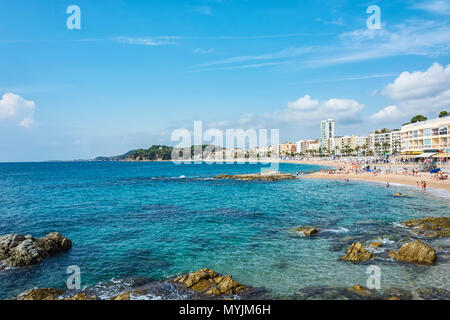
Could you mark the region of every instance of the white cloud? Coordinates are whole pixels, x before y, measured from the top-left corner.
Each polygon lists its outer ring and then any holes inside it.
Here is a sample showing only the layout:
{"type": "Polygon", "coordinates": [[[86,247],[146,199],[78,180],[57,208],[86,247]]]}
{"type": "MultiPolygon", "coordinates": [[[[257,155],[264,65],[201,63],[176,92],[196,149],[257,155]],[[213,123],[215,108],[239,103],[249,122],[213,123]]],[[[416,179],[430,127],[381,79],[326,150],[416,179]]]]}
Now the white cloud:
{"type": "Polygon", "coordinates": [[[263,124],[269,127],[273,124],[277,124],[281,127],[285,125],[294,125],[298,127],[311,126],[318,126],[319,121],[329,118],[333,118],[338,121],[343,125],[348,125],[357,123],[361,121],[360,114],[364,107],[364,105],[353,99],[346,99],[334,98],[322,101],[317,99],[313,99],[308,95],[297,100],[289,102],[287,108],[262,114],[258,116],[254,115],[249,122],[252,123],[263,124]]]}
{"type": "Polygon", "coordinates": [[[426,72],[419,71],[411,72],[403,72],[394,82],[387,85],[385,91],[388,96],[396,100],[407,100],[427,97],[429,96],[438,94],[445,89],[450,88],[450,64],[446,68],[435,62],[426,72]]]}
{"type": "Polygon", "coordinates": [[[195,48],[197,49],[194,49],[193,53],[196,54],[209,54],[214,53],[215,49],[213,48],[205,49],[199,48],[195,48]]]}
{"type": "Polygon", "coordinates": [[[175,40],[179,39],[179,37],[167,36],[148,37],[134,38],[136,37],[121,36],[113,39],[118,43],[134,45],[155,46],[172,45],[176,45],[178,44],[175,40]]]}
{"type": "Polygon", "coordinates": [[[424,10],[429,12],[446,15],[450,15],[450,2],[447,0],[427,0],[413,5],[413,8],[418,9],[424,10]]]}
{"type": "Polygon", "coordinates": [[[399,120],[403,115],[403,114],[398,108],[396,105],[391,105],[393,106],[388,106],[376,113],[371,116],[371,119],[377,122],[391,122],[399,120]]]}
{"type": "Polygon", "coordinates": [[[33,118],[35,110],[35,105],[34,101],[30,101],[26,100],[20,96],[12,93],[5,93],[0,100],[0,121],[5,122],[11,122],[26,128],[30,128],[34,122],[33,118]]]}
{"type": "Polygon", "coordinates": [[[396,101],[396,105],[387,107],[375,114],[371,116],[372,120],[379,121],[392,121],[402,119],[406,121],[409,117],[419,113],[437,116],[436,113],[450,106],[450,64],[446,68],[435,62],[427,71],[402,72],[395,80],[384,88],[383,93],[392,99],[396,101]]]}

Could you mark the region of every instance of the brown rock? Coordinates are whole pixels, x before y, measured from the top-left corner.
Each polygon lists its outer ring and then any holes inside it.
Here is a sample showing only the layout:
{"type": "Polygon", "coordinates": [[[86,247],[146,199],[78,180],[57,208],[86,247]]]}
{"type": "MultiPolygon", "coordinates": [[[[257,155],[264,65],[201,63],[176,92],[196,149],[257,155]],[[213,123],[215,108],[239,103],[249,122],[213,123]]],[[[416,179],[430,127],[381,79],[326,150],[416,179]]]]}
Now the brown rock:
{"type": "Polygon", "coordinates": [[[374,258],[373,254],[365,249],[361,243],[353,243],[349,248],[346,253],[341,259],[343,260],[356,262],[360,262],[372,259],[374,258]]]}
{"type": "Polygon", "coordinates": [[[33,289],[26,292],[18,296],[18,300],[56,300],[59,296],[63,294],[65,292],[62,290],[53,289],[47,288],[43,288],[39,289],[33,289]]]}
{"type": "Polygon", "coordinates": [[[56,232],[48,234],[46,237],[39,239],[34,238],[31,236],[24,236],[20,234],[8,234],[0,237],[0,264],[2,268],[7,267],[21,267],[39,263],[44,259],[55,255],[55,254],[67,252],[71,248],[72,244],[69,239],[56,232]]]}
{"type": "Polygon", "coordinates": [[[70,297],[64,298],[64,300],[78,300],[83,301],[92,300],[96,300],[97,298],[96,296],[90,297],[85,293],[80,293],[70,297]]]}
{"type": "Polygon", "coordinates": [[[413,232],[419,235],[432,238],[439,237],[450,237],[450,217],[442,217],[434,218],[429,217],[421,219],[415,219],[409,220],[404,223],[407,227],[412,228],[413,232]]]}
{"type": "Polygon", "coordinates": [[[398,252],[391,251],[389,256],[399,261],[406,262],[422,264],[434,264],[436,260],[436,253],[434,249],[428,244],[418,240],[412,242],[406,243],[402,246],[398,252]]]}
{"type": "Polygon", "coordinates": [[[214,178],[217,179],[229,179],[245,181],[261,180],[266,181],[292,180],[296,179],[293,175],[285,173],[281,173],[276,171],[268,171],[261,173],[257,174],[253,174],[231,175],[219,175],[214,178]]]}
{"type": "Polygon", "coordinates": [[[382,242],[376,242],[369,244],[369,247],[376,248],[382,247],[383,243],[382,245],[382,242]]]}
{"type": "Polygon", "coordinates": [[[398,297],[394,296],[392,297],[391,297],[387,300],[402,300],[398,297]]]}
{"type": "Polygon", "coordinates": [[[206,294],[211,295],[227,295],[234,294],[242,292],[247,289],[246,287],[237,282],[233,280],[231,275],[223,276],[218,274],[213,270],[203,269],[189,274],[179,276],[172,280],[173,282],[177,283],[181,283],[192,289],[197,292],[206,294]]]}
{"type": "Polygon", "coordinates": [[[314,227],[307,226],[303,226],[294,229],[295,232],[301,232],[305,235],[307,236],[311,236],[319,233],[319,229],[314,227]]]}
{"type": "Polygon", "coordinates": [[[113,300],[130,300],[130,292],[125,292],[123,293],[118,295],[110,299],[113,300]]]}

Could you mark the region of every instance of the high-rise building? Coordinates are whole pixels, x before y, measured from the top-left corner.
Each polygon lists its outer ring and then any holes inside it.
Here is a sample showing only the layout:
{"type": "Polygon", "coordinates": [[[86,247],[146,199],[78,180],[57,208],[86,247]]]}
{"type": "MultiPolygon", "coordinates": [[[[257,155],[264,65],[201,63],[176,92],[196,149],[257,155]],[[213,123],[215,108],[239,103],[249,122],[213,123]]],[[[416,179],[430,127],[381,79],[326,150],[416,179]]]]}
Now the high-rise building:
{"type": "Polygon", "coordinates": [[[332,119],[327,119],[329,120],[325,120],[321,121],[320,128],[320,147],[330,151],[331,152],[334,148],[335,126],[335,121],[332,119]]]}

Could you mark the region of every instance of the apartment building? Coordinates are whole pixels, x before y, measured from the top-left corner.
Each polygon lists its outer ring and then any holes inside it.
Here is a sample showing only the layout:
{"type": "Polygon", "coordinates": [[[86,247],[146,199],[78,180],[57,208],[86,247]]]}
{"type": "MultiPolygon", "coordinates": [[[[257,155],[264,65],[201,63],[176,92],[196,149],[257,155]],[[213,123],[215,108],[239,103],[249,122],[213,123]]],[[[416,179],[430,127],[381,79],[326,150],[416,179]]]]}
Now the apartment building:
{"type": "Polygon", "coordinates": [[[450,116],[446,117],[404,125],[401,130],[401,151],[402,155],[415,155],[423,158],[432,156],[441,157],[447,157],[450,152],[450,116]]]}
{"type": "Polygon", "coordinates": [[[368,148],[375,154],[382,154],[386,153],[393,154],[400,152],[401,142],[401,134],[399,129],[391,130],[384,129],[382,130],[378,130],[374,132],[370,132],[367,140],[368,148]]]}

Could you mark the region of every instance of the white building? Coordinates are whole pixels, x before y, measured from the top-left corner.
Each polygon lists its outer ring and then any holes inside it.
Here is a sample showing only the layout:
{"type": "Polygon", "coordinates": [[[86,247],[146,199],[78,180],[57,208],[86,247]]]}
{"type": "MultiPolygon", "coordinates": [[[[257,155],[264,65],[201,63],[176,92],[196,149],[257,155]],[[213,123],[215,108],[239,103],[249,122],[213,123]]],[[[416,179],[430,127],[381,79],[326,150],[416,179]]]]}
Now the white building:
{"type": "Polygon", "coordinates": [[[450,151],[450,116],[441,118],[404,125],[401,130],[401,149],[402,155],[416,155],[418,156],[430,154],[435,154],[436,157],[448,158],[450,151]]]}
{"type": "Polygon", "coordinates": [[[321,121],[320,128],[320,137],[319,144],[320,142],[320,147],[330,151],[330,152],[334,149],[335,127],[335,121],[332,119],[327,119],[329,120],[325,120],[321,121]]]}
{"type": "Polygon", "coordinates": [[[368,140],[368,144],[369,150],[373,151],[374,154],[382,154],[386,152],[390,154],[398,153],[400,151],[401,141],[401,135],[400,130],[396,129],[397,130],[388,130],[384,129],[382,130],[378,130],[369,134],[368,140]]]}

